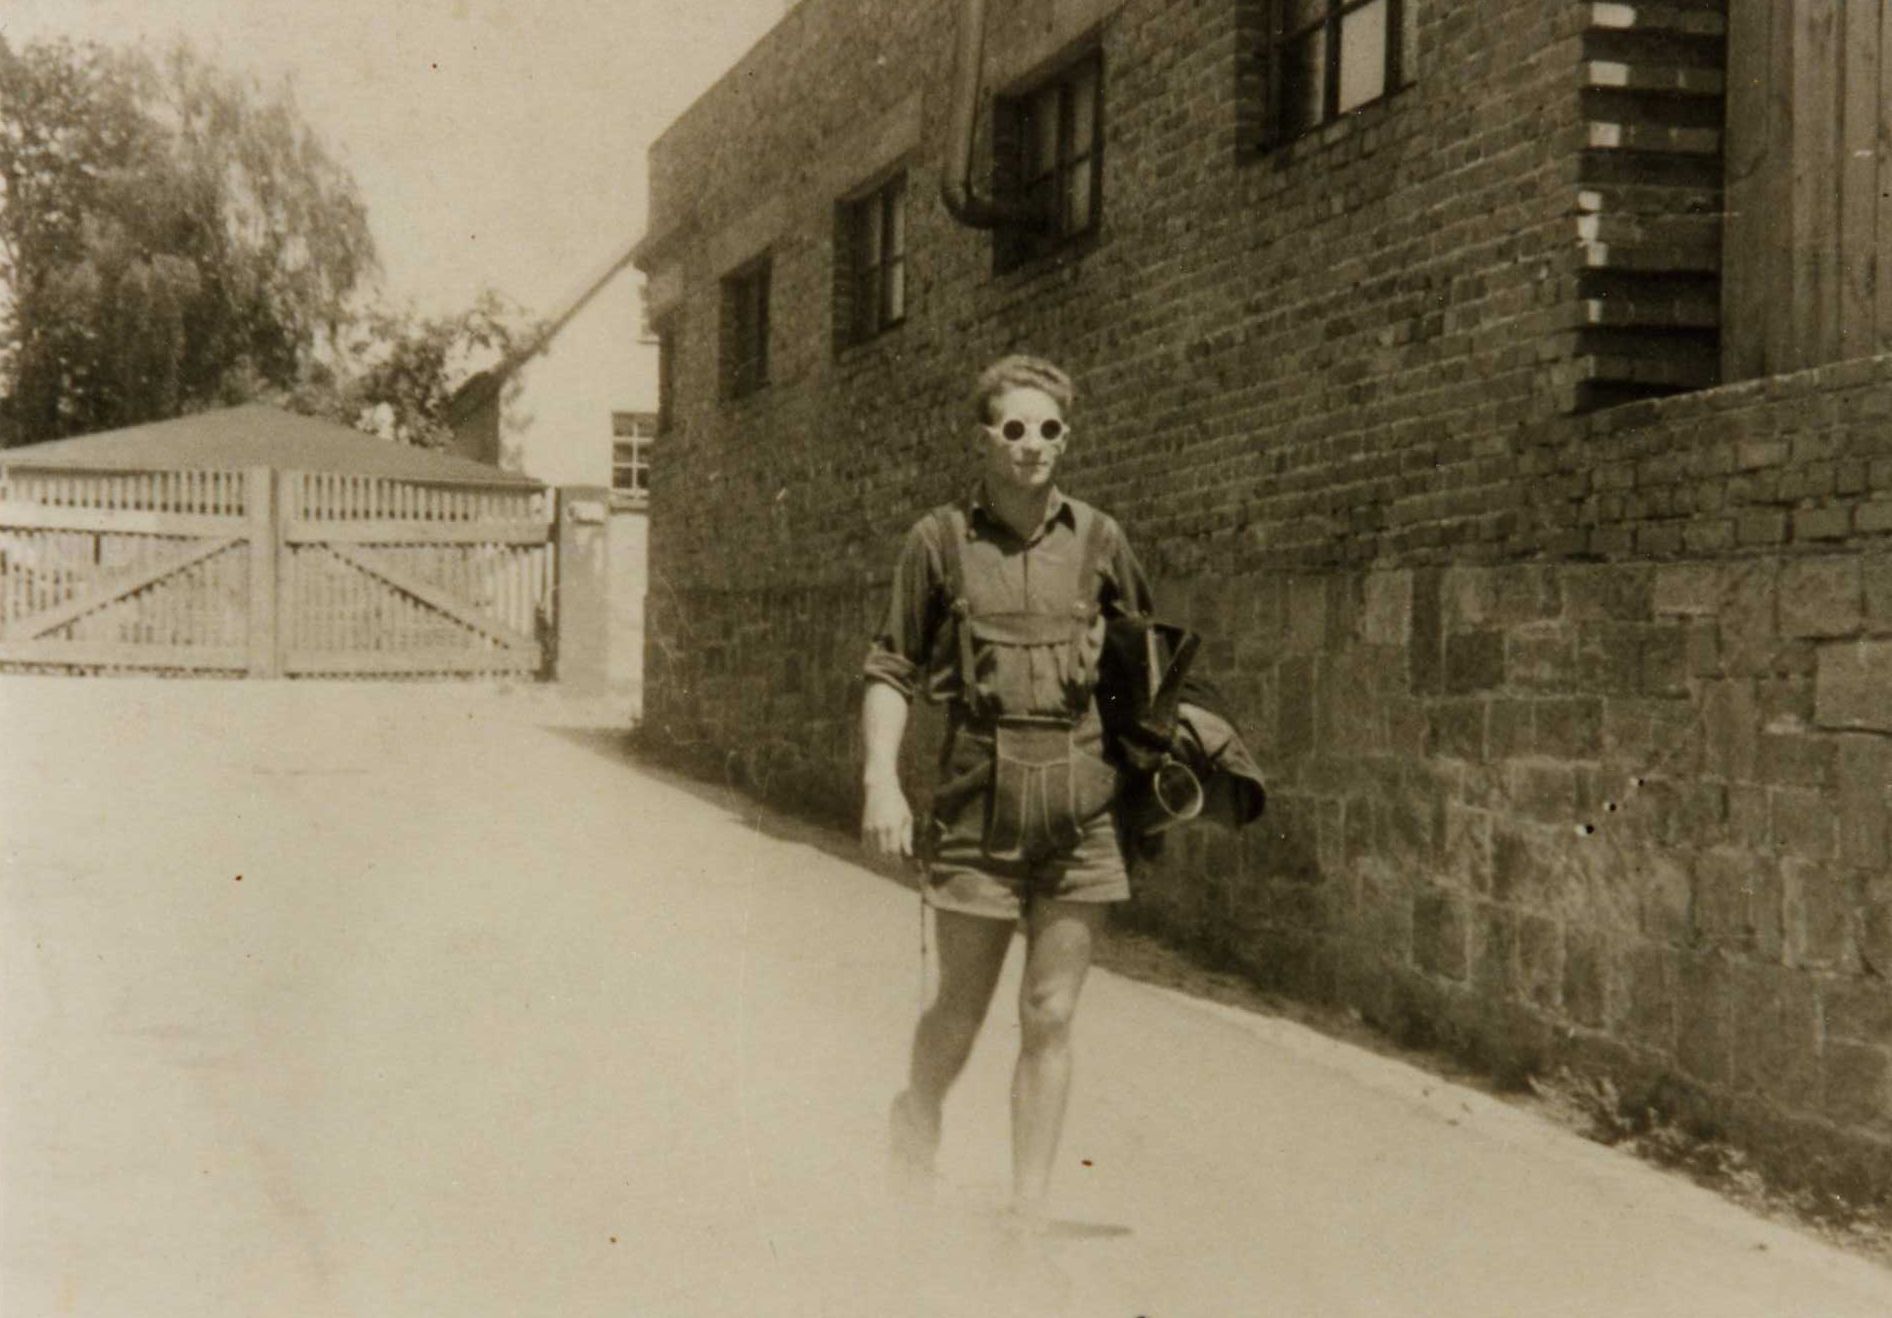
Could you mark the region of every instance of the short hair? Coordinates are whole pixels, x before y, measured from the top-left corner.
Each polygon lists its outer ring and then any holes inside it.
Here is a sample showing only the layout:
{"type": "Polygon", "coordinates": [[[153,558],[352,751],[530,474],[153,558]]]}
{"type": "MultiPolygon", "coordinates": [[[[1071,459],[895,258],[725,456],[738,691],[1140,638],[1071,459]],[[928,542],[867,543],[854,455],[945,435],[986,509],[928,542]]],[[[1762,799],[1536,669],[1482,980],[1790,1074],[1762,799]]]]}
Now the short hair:
{"type": "Polygon", "coordinates": [[[978,377],[972,398],[976,420],[981,424],[991,424],[991,400],[1012,388],[1031,388],[1040,390],[1056,401],[1062,411],[1069,411],[1076,395],[1070,377],[1049,361],[1035,356],[1014,354],[1002,358],[988,366],[978,377]]]}

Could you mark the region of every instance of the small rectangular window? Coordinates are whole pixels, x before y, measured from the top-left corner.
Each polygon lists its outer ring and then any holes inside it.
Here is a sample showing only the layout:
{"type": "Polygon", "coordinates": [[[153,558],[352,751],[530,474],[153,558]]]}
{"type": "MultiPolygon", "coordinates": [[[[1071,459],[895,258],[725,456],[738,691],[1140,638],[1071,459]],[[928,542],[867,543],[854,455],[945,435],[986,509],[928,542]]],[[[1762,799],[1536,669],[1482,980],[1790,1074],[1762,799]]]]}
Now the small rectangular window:
{"type": "Polygon", "coordinates": [[[649,413],[613,412],[612,417],[613,445],[611,486],[614,494],[628,501],[641,500],[649,495],[650,450],[658,431],[658,416],[649,413]]]}
{"type": "Polygon", "coordinates": [[[997,101],[998,183],[1000,194],[1020,203],[1037,219],[1033,226],[1009,226],[999,231],[997,258],[1002,269],[1048,254],[1097,229],[1101,221],[1103,109],[1101,58],[1094,52],[1042,83],[997,101]]]}
{"type": "Polygon", "coordinates": [[[1403,48],[1409,37],[1405,12],[1414,0],[1267,0],[1271,9],[1265,35],[1269,97],[1269,141],[1285,142],[1388,96],[1402,85],[1403,48]]]}
{"type": "Polygon", "coordinates": [[[906,314],[906,175],[901,172],[862,196],[842,203],[838,210],[836,242],[837,272],[835,319],[837,348],[865,342],[904,322],[906,314]]]}
{"type": "Polygon", "coordinates": [[[766,256],[723,280],[723,335],[722,356],[724,396],[738,399],[758,391],[769,383],[771,261],[766,256]]]}

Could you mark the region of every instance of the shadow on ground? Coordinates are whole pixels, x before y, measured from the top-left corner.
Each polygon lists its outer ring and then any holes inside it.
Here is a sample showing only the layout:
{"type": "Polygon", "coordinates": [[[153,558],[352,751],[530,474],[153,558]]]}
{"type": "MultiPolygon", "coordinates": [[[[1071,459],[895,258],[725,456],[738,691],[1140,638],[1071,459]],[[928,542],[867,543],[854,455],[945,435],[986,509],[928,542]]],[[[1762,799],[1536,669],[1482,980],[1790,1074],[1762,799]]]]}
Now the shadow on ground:
{"type": "Polygon", "coordinates": [[[905,865],[877,861],[831,821],[798,816],[760,801],[733,783],[711,781],[686,772],[637,747],[634,732],[621,727],[547,728],[548,732],[597,755],[650,776],[719,809],[758,832],[772,838],[809,846],[837,859],[875,873],[913,891],[919,888],[918,862],[905,865]]]}
{"type": "MultiPolygon", "coordinates": [[[[1842,1213],[1836,1221],[1830,1207],[1772,1186],[1749,1184],[1755,1178],[1706,1175],[1689,1171],[1687,1158],[1678,1163],[1671,1148],[1658,1157],[1634,1142],[1626,1145],[1600,1134],[1595,1116],[1544,1096],[1543,1085],[1505,1086],[1447,1053],[1412,1047],[1394,1040],[1348,1008],[1285,999],[1259,987],[1235,968],[1211,962],[1120,921],[1111,924],[1095,958],[1099,967],[1133,980],[1173,990],[1260,1015],[1293,1021],[1327,1036],[1486,1093],[1597,1142],[1617,1146],[1633,1156],[1699,1183],[1763,1216],[1792,1225],[1882,1265],[1892,1265],[1892,1218],[1876,1208],[1842,1213]]],[[[733,781],[718,783],[685,771],[638,747],[633,730],[621,727],[546,728],[580,747],[703,800],[766,836],[811,847],[917,892],[921,878],[917,865],[898,865],[874,860],[832,820],[799,816],[760,801],[733,781]]],[[[1053,1229],[1053,1235],[1111,1234],[1114,1228],[1064,1222],[1053,1229]]],[[[1696,1154],[1717,1152],[1717,1146],[1694,1148],[1696,1154]]],[[[1682,1135],[1665,1127],[1671,1143],[1682,1135]]]]}

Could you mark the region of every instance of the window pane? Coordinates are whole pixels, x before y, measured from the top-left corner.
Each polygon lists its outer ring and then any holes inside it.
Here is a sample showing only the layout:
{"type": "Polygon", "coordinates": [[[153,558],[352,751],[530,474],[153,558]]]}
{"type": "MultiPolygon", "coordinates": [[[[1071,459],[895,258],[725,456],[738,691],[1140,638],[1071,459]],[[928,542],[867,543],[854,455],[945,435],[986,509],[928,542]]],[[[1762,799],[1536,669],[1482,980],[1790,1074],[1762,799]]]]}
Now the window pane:
{"type": "Polygon", "coordinates": [[[871,266],[879,264],[882,258],[882,211],[878,194],[856,207],[861,236],[861,261],[863,265],[871,266]]]}
{"type": "Polygon", "coordinates": [[[903,260],[895,259],[885,270],[883,284],[885,297],[883,323],[889,326],[903,319],[905,311],[905,269],[903,260]]]}
{"type": "Polygon", "coordinates": [[[1055,84],[1040,92],[1033,98],[1030,113],[1030,134],[1026,173],[1027,179],[1035,179],[1050,172],[1057,165],[1059,128],[1060,87],[1055,84]]]}
{"type": "Polygon", "coordinates": [[[1329,0],[1282,0],[1282,34],[1294,35],[1320,23],[1329,11],[1329,0]]]}
{"type": "Polygon", "coordinates": [[[616,443],[613,452],[612,487],[619,490],[635,490],[639,488],[638,475],[638,446],[633,443],[616,443]]]}
{"type": "Polygon", "coordinates": [[[1066,177],[1064,193],[1065,210],[1062,219],[1062,230],[1067,234],[1081,232],[1089,227],[1092,215],[1093,171],[1092,160],[1086,159],[1075,163],[1066,177]]]}
{"type": "Polygon", "coordinates": [[[1369,4],[1344,16],[1341,23],[1339,109],[1343,113],[1380,97],[1386,93],[1386,65],[1388,49],[1388,0],[1373,0],[1369,4]]]}
{"type": "Polygon", "coordinates": [[[1087,155],[1091,149],[1097,102],[1097,65],[1086,65],[1075,74],[1071,85],[1072,127],[1072,140],[1070,155],[1074,157],[1087,155]]]}
{"type": "Polygon", "coordinates": [[[1055,175],[1046,175],[1032,183],[1026,190],[1025,197],[1028,208],[1035,214],[1055,223],[1059,217],[1059,199],[1058,180],[1055,175]]]}
{"type": "Polygon", "coordinates": [[[905,254],[905,189],[903,180],[897,180],[890,187],[887,197],[885,228],[884,254],[887,259],[897,258],[905,254]]]}
{"type": "Polygon", "coordinates": [[[867,267],[859,272],[855,287],[853,312],[855,340],[860,341],[872,337],[879,329],[878,314],[880,291],[880,267],[867,267]]]}
{"type": "Polygon", "coordinates": [[[1283,82],[1281,104],[1282,121],[1281,128],[1284,135],[1297,134],[1319,123],[1322,119],[1325,96],[1325,30],[1320,28],[1307,37],[1283,46],[1281,66],[1283,82]]]}

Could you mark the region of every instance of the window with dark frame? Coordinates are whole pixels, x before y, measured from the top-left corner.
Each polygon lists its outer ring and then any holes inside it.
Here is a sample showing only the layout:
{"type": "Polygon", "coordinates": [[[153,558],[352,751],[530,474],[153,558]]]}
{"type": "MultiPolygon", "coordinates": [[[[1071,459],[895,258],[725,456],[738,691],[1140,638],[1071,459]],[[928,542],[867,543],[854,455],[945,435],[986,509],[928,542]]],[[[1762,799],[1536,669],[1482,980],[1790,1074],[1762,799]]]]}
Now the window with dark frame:
{"type": "Polygon", "coordinates": [[[771,261],[765,256],[724,279],[723,283],[723,338],[722,353],[724,396],[738,399],[756,392],[769,384],[769,328],[771,261]]]}
{"type": "Polygon", "coordinates": [[[865,342],[904,322],[906,311],[906,175],[901,171],[866,194],[840,204],[838,217],[837,250],[843,255],[838,267],[835,317],[837,349],[865,342]]]}
{"type": "Polygon", "coordinates": [[[1102,58],[1094,51],[1033,88],[998,99],[995,108],[1000,190],[1010,198],[1023,203],[1038,220],[1035,226],[1007,226],[998,232],[997,262],[1002,270],[1050,253],[1096,230],[1101,222],[1103,134],[1102,58]]]}
{"type": "Polygon", "coordinates": [[[1403,11],[1412,0],[1269,0],[1271,10],[1268,28],[1268,84],[1271,89],[1269,138],[1275,142],[1286,142],[1386,97],[1402,86],[1403,48],[1407,26],[1403,11]]]}
{"type": "Polygon", "coordinates": [[[658,416],[649,412],[612,412],[612,429],[613,439],[611,488],[614,494],[627,501],[637,501],[648,497],[651,446],[658,434],[658,416]]]}

